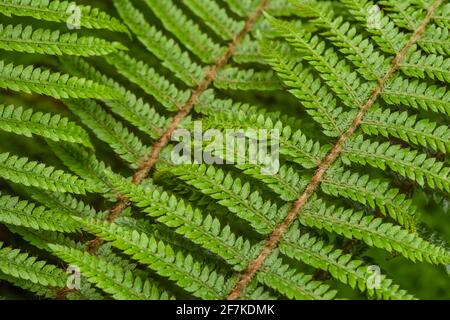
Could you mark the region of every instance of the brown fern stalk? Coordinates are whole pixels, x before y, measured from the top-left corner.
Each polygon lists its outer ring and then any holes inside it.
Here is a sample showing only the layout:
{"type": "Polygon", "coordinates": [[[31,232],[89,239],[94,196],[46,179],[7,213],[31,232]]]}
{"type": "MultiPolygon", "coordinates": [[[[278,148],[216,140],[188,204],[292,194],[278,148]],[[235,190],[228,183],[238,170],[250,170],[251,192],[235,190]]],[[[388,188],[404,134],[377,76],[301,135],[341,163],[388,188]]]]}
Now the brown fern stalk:
{"type": "Polygon", "coordinates": [[[364,116],[370,109],[384,90],[387,83],[399,69],[409,50],[423,35],[427,27],[431,21],[436,11],[441,4],[443,0],[436,0],[429,9],[426,17],[421,24],[413,34],[408,42],[396,56],[385,76],[378,80],[377,86],[373,91],[369,99],[366,104],[362,106],[353,120],[351,126],[340,137],[330,152],[319,166],[315,174],[303,193],[293,205],[284,221],[275,228],[267,240],[265,245],[257,258],[251,261],[248,265],[246,269],[241,275],[240,279],[227,298],[229,300],[234,300],[239,298],[255,275],[259,270],[269,255],[276,249],[281,238],[300,214],[302,209],[308,202],[320,184],[325,173],[340,155],[347,140],[351,138],[360,125],[364,116]]]}
{"type": "MultiPolygon", "coordinates": [[[[169,143],[172,135],[181,123],[190,113],[195,107],[198,102],[199,97],[209,88],[216,78],[218,71],[224,67],[235,53],[238,46],[243,39],[252,29],[254,25],[261,16],[270,3],[270,0],[262,0],[255,11],[249,16],[240,32],[235,35],[229,44],[227,50],[222,56],[218,58],[216,63],[207,70],[203,79],[192,93],[190,98],[185,105],[181,107],[179,111],[172,120],[170,125],[158,141],[152,147],[151,153],[148,156],[140,165],[138,169],[133,176],[132,182],[137,185],[141,184],[148,176],[158,161],[161,152],[169,143]]],[[[110,209],[107,219],[108,223],[113,223],[129,205],[129,198],[119,194],[117,203],[110,209]]],[[[89,243],[89,251],[95,253],[103,242],[99,237],[89,243]]]]}
{"type": "MultiPolygon", "coordinates": [[[[189,114],[195,107],[201,94],[205,92],[215,80],[218,71],[224,67],[229,61],[236,51],[237,47],[243,39],[252,29],[254,25],[261,16],[270,3],[270,0],[261,0],[259,5],[246,21],[241,31],[235,35],[229,44],[226,52],[218,59],[216,63],[207,70],[203,79],[192,93],[191,97],[185,105],[181,107],[179,111],[173,119],[169,127],[157,142],[152,146],[152,150],[144,162],[143,161],[133,176],[132,182],[137,185],[141,184],[148,176],[155,165],[158,161],[162,149],[169,144],[172,135],[179,125],[189,114]]],[[[115,205],[110,209],[107,219],[108,223],[113,223],[123,212],[129,206],[129,198],[119,194],[115,205]]],[[[95,255],[104,241],[99,236],[88,242],[86,247],[88,252],[95,255]]],[[[71,291],[64,288],[55,291],[59,299],[64,299],[71,291]]]]}

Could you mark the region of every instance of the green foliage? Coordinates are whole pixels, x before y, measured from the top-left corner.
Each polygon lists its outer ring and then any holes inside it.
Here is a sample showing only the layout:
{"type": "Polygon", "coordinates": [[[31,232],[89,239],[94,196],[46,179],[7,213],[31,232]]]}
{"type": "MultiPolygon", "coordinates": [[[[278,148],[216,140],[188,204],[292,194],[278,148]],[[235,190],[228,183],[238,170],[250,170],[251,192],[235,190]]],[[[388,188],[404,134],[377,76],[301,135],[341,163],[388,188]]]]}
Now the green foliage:
{"type": "Polygon", "coordinates": [[[0,243],[0,271],[5,274],[13,277],[30,281],[31,283],[38,284],[45,286],[62,287],[66,281],[66,276],[64,272],[53,265],[48,264],[43,261],[38,261],[36,257],[31,256],[19,250],[8,247],[5,247],[3,243],[0,243]]]}
{"type": "Polygon", "coordinates": [[[72,77],[66,74],[54,73],[47,69],[37,68],[31,65],[27,66],[19,65],[15,66],[12,62],[6,65],[4,61],[0,61],[0,88],[8,89],[28,93],[34,92],[56,98],[90,98],[109,99],[115,96],[114,92],[103,86],[88,80],[82,78],[72,77]]]}
{"type": "Polygon", "coordinates": [[[0,239],[0,281],[8,283],[13,293],[0,291],[0,297],[23,296],[50,299],[100,299],[139,300],[184,299],[389,299],[448,298],[437,291],[450,285],[442,270],[450,264],[448,210],[450,187],[450,70],[450,5],[446,1],[292,0],[184,0],[111,1],[96,1],[104,10],[73,2],[54,0],[0,0],[0,51],[0,239]],[[279,135],[269,141],[280,146],[275,172],[269,173],[252,153],[239,154],[227,145],[213,152],[208,142],[187,144],[194,153],[202,151],[216,157],[218,164],[178,163],[172,156],[178,142],[171,137],[176,129],[192,131],[200,120],[203,128],[226,134],[227,130],[238,130],[247,140],[252,139],[251,130],[278,130],[279,135]],[[81,288],[68,290],[68,266],[81,269],[81,288]],[[431,279],[424,287],[418,284],[424,275],[431,279]],[[373,284],[373,267],[381,272],[373,284]]]}
{"type": "Polygon", "coordinates": [[[0,48],[5,50],[14,51],[21,51],[29,53],[36,53],[54,55],[62,55],[97,56],[111,53],[126,48],[118,42],[110,43],[102,39],[91,37],[78,37],[76,33],[67,33],[60,35],[59,31],[54,31],[47,29],[38,29],[34,31],[31,26],[22,27],[22,25],[8,25],[6,26],[0,25],[0,48]]]}
{"type": "Polygon", "coordinates": [[[77,7],[80,11],[80,25],[86,28],[101,29],[105,29],[122,32],[128,32],[126,27],[117,19],[110,16],[104,12],[90,6],[79,5],[75,2],[63,1],[59,1],[38,0],[34,1],[24,0],[4,0],[0,5],[0,12],[8,16],[27,16],[46,21],[63,22],[68,22],[77,7]]]}
{"type": "Polygon", "coordinates": [[[89,279],[89,281],[95,284],[116,299],[121,300],[150,300],[167,299],[170,297],[166,293],[161,294],[156,286],[147,280],[144,281],[140,278],[136,276],[129,270],[124,270],[117,265],[113,264],[81,251],[71,248],[50,244],[49,249],[62,259],[70,262],[74,265],[80,266],[85,274],[89,279]]]}
{"type": "Polygon", "coordinates": [[[92,144],[86,131],[76,124],[70,121],[66,118],[63,118],[59,115],[52,115],[48,113],[36,112],[34,114],[32,109],[28,109],[24,110],[23,107],[20,107],[12,105],[6,106],[0,105],[0,116],[1,130],[11,132],[28,137],[35,135],[41,136],[57,142],[62,141],[81,144],[89,148],[92,148],[92,144]]]}

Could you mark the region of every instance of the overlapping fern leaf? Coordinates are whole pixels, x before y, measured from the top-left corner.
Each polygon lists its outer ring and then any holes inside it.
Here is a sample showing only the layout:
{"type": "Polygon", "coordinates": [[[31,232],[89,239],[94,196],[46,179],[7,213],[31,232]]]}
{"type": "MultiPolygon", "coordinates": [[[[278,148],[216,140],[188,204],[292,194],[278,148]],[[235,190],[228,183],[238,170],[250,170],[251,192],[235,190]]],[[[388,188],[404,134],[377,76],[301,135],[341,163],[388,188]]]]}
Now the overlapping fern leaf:
{"type": "MultiPolygon", "coordinates": [[[[420,299],[422,292],[410,292],[396,283],[397,273],[379,269],[388,256],[408,266],[422,261],[441,269],[450,264],[450,250],[443,234],[441,240],[429,236],[428,213],[417,199],[421,196],[443,212],[450,193],[450,30],[450,3],[443,1],[295,0],[185,0],[105,1],[105,11],[74,2],[53,0],[0,0],[0,193],[0,239],[8,239],[0,243],[0,281],[47,299],[301,299],[367,298],[382,299],[420,299]],[[190,130],[201,120],[204,130],[279,130],[279,157],[275,171],[269,173],[247,153],[236,162],[232,151],[213,155],[225,164],[176,163],[171,156],[176,141],[170,138],[176,129],[190,130]],[[71,286],[67,267],[79,269],[82,278],[78,286],[71,286]]],[[[205,144],[198,149],[210,152],[205,144]]]]}

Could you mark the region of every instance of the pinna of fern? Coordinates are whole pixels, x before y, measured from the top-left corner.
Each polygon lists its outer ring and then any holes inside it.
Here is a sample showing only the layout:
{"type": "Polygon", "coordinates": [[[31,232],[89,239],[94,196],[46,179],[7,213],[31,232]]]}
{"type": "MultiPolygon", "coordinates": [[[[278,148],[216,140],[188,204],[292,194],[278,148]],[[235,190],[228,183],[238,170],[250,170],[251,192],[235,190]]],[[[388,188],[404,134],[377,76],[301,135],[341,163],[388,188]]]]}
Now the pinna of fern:
{"type": "MultiPolygon", "coordinates": [[[[405,264],[423,261],[437,266],[450,264],[448,247],[422,236],[424,210],[404,185],[445,197],[450,193],[449,140],[449,28],[447,16],[449,4],[444,1],[381,1],[375,4],[367,0],[317,1],[311,0],[186,0],[181,4],[173,0],[115,1],[109,12],[67,1],[0,0],[0,14],[17,17],[18,24],[0,24],[0,49],[28,57],[32,64],[11,58],[0,61],[0,86],[14,102],[0,101],[0,137],[25,145],[30,139],[46,151],[40,154],[30,146],[21,151],[8,144],[1,146],[0,163],[0,223],[23,240],[0,247],[0,279],[41,297],[57,299],[161,299],[184,298],[215,299],[322,299],[345,298],[338,286],[346,285],[371,299],[414,299],[421,292],[408,292],[397,284],[395,271],[380,275],[380,286],[370,286],[369,250],[395,256],[405,264]],[[219,167],[213,164],[178,164],[171,161],[172,135],[177,128],[192,129],[194,120],[201,120],[205,129],[255,129],[280,130],[280,169],[270,176],[251,161],[219,167]],[[65,270],[21,249],[22,241],[45,252],[66,265],[78,266],[82,274],[82,287],[67,291],[65,270]],[[53,28],[69,21],[71,7],[81,11],[78,31],[63,32],[53,28]],[[23,95],[43,96],[59,108],[28,108],[23,95]],[[347,240],[357,243],[362,250],[341,246],[347,240]],[[42,56],[52,57],[52,67],[40,63],[42,56]],[[326,272],[331,280],[317,279],[318,271],[326,272]],[[376,4],[378,22],[369,14],[376,4]],[[281,107],[279,101],[290,101],[289,107],[281,107]]],[[[228,152],[219,156],[226,161],[228,152]]]]}

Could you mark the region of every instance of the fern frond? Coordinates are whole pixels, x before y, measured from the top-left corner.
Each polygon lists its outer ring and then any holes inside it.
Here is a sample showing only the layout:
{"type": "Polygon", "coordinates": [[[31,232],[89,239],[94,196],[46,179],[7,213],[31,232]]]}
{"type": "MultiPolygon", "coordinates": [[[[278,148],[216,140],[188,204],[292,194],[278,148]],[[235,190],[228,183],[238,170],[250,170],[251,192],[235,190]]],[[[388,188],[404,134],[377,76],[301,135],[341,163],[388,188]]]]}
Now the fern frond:
{"type": "Polygon", "coordinates": [[[287,207],[282,208],[278,208],[276,204],[269,201],[265,202],[261,196],[257,191],[252,191],[251,187],[249,183],[242,183],[239,178],[235,179],[230,173],[227,174],[223,171],[212,166],[200,165],[176,165],[176,166],[164,168],[190,185],[194,186],[201,192],[211,197],[227,208],[241,218],[250,222],[253,228],[261,234],[267,234],[271,232],[276,225],[282,221],[288,209],[287,207]]]}
{"type": "Polygon", "coordinates": [[[322,146],[317,142],[308,139],[301,130],[293,131],[290,126],[284,126],[280,121],[275,122],[269,117],[262,115],[250,115],[244,111],[226,112],[218,112],[214,109],[208,110],[206,106],[201,110],[209,115],[206,125],[216,129],[242,129],[240,130],[251,129],[255,130],[262,129],[272,130],[277,129],[280,133],[279,143],[280,141],[280,154],[284,155],[294,162],[306,168],[315,168],[326,153],[328,146],[322,146]]]}
{"type": "MultiPolygon", "coordinates": [[[[104,265],[115,265],[111,269],[106,269],[95,277],[89,277],[87,282],[85,277],[81,277],[81,290],[73,291],[68,295],[83,296],[83,300],[89,299],[93,300],[103,299],[102,295],[95,289],[91,287],[90,281],[106,292],[114,295],[118,299],[168,299],[171,295],[154,282],[149,274],[144,271],[137,269],[136,265],[125,259],[113,252],[110,243],[106,243],[100,246],[95,256],[85,253],[89,246],[85,243],[77,242],[59,233],[28,230],[13,227],[12,231],[21,235],[24,239],[40,249],[45,250],[55,255],[54,246],[60,248],[64,253],[73,252],[77,256],[81,253],[82,261],[88,262],[91,261],[104,265]],[[135,279],[135,282],[127,283],[126,279],[135,279]],[[146,291],[145,286],[151,286],[152,290],[146,291]],[[139,287],[140,282],[145,284],[143,288],[139,287]],[[121,275],[125,275],[125,278],[121,279],[121,275]],[[139,296],[139,298],[133,297],[133,295],[139,296]],[[84,261],[83,253],[86,257],[84,261]],[[110,284],[115,282],[115,286],[110,284]],[[119,298],[122,293],[123,297],[119,298]]],[[[83,275],[89,273],[92,267],[88,264],[85,271],[83,262],[79,265],[74,263],[71,258],[61,257],[60,253],[55,254],[70,264],[79,267],[83,265],[82,269],[83,275]]]]}
{"type": "MultiPolygon", "coordinates": [[[[73,248],[76,250],[82,250],[85,248],[82,244],[71,239],[61,233],[50,231],[38,231],[33,229],[29,229],[9,225],[8,229],[12,232],[21,236],[26,241],[38,248],[51,253],[49,246],[51,244],[73,248]]],[[[61,299],[63,295],[68,300],[103,300],[105,297],[94,287],[87,281],[85,277],[80,277],[80,288],[77,290],[67,290],[63,287],[56,287],[44,288],[37,286],[19,285],[26,290],[32,291],[39,295],[44,295],[41,291],[46,291],[50,293],[54,299],[61,299]]]]}
{"type": "Polygon", "coordinates": [[[252,69],[243,70],[232,67],[227,67],[219,71],[214,82],[215,87],[225,90],[247,90],[270,91],[281,89],[278,79],[274,75],[272,71],[256,71],[252,69]]]}
{"type": "Polygon", "coordinates": [[[299,0],[293,2],[298,8],[297,13],[303,17],[312,18],[315,24],[326,30],[323,34],[327,38],[344,54],[346,58],[356,66],[361,74],[368,80],[376,80],[381,78],[386,74],[389,67],[389,61],[382,56],[374,47],[370,41],[365,41],[364,36],[358,33],[357,29],[351,26],[350,22],[344,22],[344,17],[334,17],[334,13],[326,4],[321,6],[319,2],[308,0],[299,0]]]}
{"type": "Polygon", "coordinates": [[[280,251],[291,258],[328,272],[336,279],[356,289],[367,292],[369,296],[382,299],[403,300],[410,300],[415,298],[403,290],[384,275],[379,275],[379,286],[375,287],[371,287],[370,282],[371,273],[369,267],[359,260],[354,260],[351,255],[345,253],[341,250],[337,250],[331,245],[314,237],[307,233],[301,233],[298,229],[299,227],[297,222],[284,237],[280,245],[280,251]]]}
{"type": "Polygon", "coordinates": [[[30,282],[30,281],[14,277],[4,273],[0,272],[0,280],[7,282],[11,284],[28,292],[32,293],[38,297],[46,299],[56,299],[58,298],[56,290],[52,290],[51,287],[38,284],[30,282]]]}
{"type": "Polygon", "coordinates": [[[71,21],[71,16],[75,15],[79,17],[79,25],[86,28],[101,29],[105,29],[119,32],[128,33],[128,29],[118,20],[99,10],[90,6],[80,5],[75,2],[63,1],[55,0],[57,1],[39,0],[32,1],[28,0],[3,0],[0,4],[0,13],[1,13],[7,16],[25,16],[53,22],[61,22],[65,23],[71,21]]]}
{"type": "Polygon", "coordinates": [[[390,13],[389,16],[396,22],[397,26],[413,31],[419,27],[420,23],[425,17],[426,13],[420,8],[411,5],[409,1],[402,2],[390,0],[384,0],[379,3],[390,13]]]}
{"type": "Polygon", "coordinates": [[[250,164],[235,165],[247,175],[251,176],[258,180],[262,181],[266,186],[276,194],[279,195],[282,200],[287,201],[294,201],[305,188],[308,182],[307,177],[301,176],[298,172],[297,168],[287,165],[282,165],[276,174],[264,174],[264,168],[261,166],[250,164]]]}
{"type": "Polygon", "coordinates": [[[444,55],[450,56],[450,33],[448,28],[441,28],[433,26],[430,26],[427,32],[425,37],[418,41],[421,48],[429,54],[444,55]]]}
{"type": "Polygon", "coordinates": [[[444,4],[438,9],[435,17],[434,18],[435,21],[440,27],[445,28],[450,28],[450,17],[449,19],[450,11],[450,4],[444,4]]]}
{"type": "Polygon", "coordinates": [[[410,199],[399,193],[399,190],[390,188],[387,182],[376,179],[372,179],[367,175],[362,176],[357,173],[346,171],[341,168],[337,168],[331,172],[329,172],[323,180],[320,188],[326,193],[338,197],[340,196],[369,206],[374,209],[379,208],[383,215],[388,215],[405,227],[410,228],[414,226],[416,218],[416,210],[412,204],[410,199]]]}
{"type": "Polygon", "coordinates": [[[175,228],[176,232],[196,243],[217,254],[230,264],[234,265],[236,269],[242,270],[252,256],[250,242],[242,237],[235,235],[232,231],[229,226],[222,227],[219,220],[209,215],[204,217],[198,209],[193,208],[183,200],[178,199],[174,196],[158,188],[147,183],[145,188],[122,181],[115,181],[116,188],[149,215],[156,218],[160,222],[171,228],[175,228]]]}
{"type": "Polygon", "coordinates": [[[143,234],[112,224],[89,220],[76,219],[88,230],[109,241],[116,247],[157,272],[161,276],[166,277],[177,283],[181,287],[198,297],[208,299],[217,299],[224,295],[227,286],[226,281],[223,276],[209,267],[199,261],[195,261],[191,255],[187,255],[181,251],[174,251],[171,246],[159,241],[152,237],[150,238],[143,234]]]}
{"type": "Polygon", "coordinates": [[[156,139],[162,135],[162,131],[169,125],[169,119],[159,113],[141,98],[139,98],[133,93],[111,78],[108,78],[82,58],[70,58],[68,57],[64,59],[64,66],[73,74],[77,76],[83,76],[96,82],[104,85],[114,90],[117,94],[116,100],[107,100],[103,102],[115,113],[138,128],[143,132],[156,139]]]}
{"type": "Polygon", "coordinates": [[[263,269],[259,272],[257,277],[260,282],[282,293],[290,299],[305,300],[330,300],[334,298],[337,292],[334,290],[329,290],[329,286],[317,281],[312,281],[312,276],[299,273],[292,269],[287,265],[283,263],[277,256],[276,252],[266,260],[265,267],[272,272],[268,272],[263,269]]]}
{"type": "Polygon", "coordinates": [[[385,16],[373,2],[366,0],[342,0],[341,2],[347,7],[352,15],[362,26],[365,29],[372,34],[372,38],[378,45],[380,49],[389,54],[395,54],[401,50],[405,46],[408,41],[408,36],[403,33],[396,27],[394,23],[389,17],[385,16]],[[374,18],[377,19],[376,24],[372,24],[368,23],[374,18]],[[371,15],[376,11],[376,16],[371,18],[371,15]]]}
{"type": "Polygon", "coordinates": [[[114,174],[111,169],[106,166],[106,164],[96,158],[95,155],[89,153],[85,149],[73,144],[58,144],[49,141],[48,143],[50,147],[55,154],[62,162],[68,168],[89,183],[89,185],[94,186],[96,190],[102,190],[102,192],[106,198],[115,199],[115,196],[112,185],[108,177],[114,174]]]}
{"type": "Polygon", "coordinates": [[[241,42],[233,56],[233,60],[237,63],[241,64],[250,63],[257,63],[262,65],[266,64],[265,60],[260,51],[260,46],[258,42],[254,41],[249,37],[245,37],[241,42]]]}
{"type": "Polygon", "coordinates": [[[71,77],[66,74],[54,73],[47,69],[37,68],[31,65],[27,66],[10,64],[6,64],[4,61],[0,61],[0,88],[8,89],[28,93],[36,93],[50,96],[58,99],[63,98],[89,98],[110,99],[114,98],[116,94],[107,88],[92,81],[83,78],[71,77]]]}
{"type": "Polygon", "coordinates": [[[445,153],[450,153],[450,130],[446,125],[438,126],[438,124],[427,119],[418,119],[417,115],[411,115],[406,112],[391,112],[389,109],[383,110],[379,107],[368,112],[362,122],[361,128],[366,134],[379,135],[386,137],[392,136],[414,145],[418,145],[426,148],[430,147],[431,149],[445,153]]]}
{"type": "Polygon", "coordinates": [[[336,52],[331,48],[326,49],[325,43],[318,37],[302,30],[295,29],[295,26],[287,22],[268,17],[272,24],[303,57],[302,58],[306,60],[319,72],[321,76],[330,87],[347,106],[351,108],[357,108],[364,105],[370,93],[374,86],[372,84],[360,81],[356,73],[350,71],[349,65],[339,58],[336,52]]]}
{"type": "Polygon", "coordinates": [[[156,285],[147,280],[143,280],[139,277],[135,276],[131,271],[122,269],[115,264],[109,263],[87,253],[71,248],[64,247],[59,245],[49,244],[49,248],[60,258],[74,265],[79,266],[84,276],[85,274],[91,282],[97,285],[106,292],[112,295],[115,299],[122,300],[151,300],[168,299],[170,296],[166,293],[160,291],[156,285]]]}
{"type": "Polygon", "coordinates": [[[194,22],[188,18],[178,6],[174,4],[172,0],[167,0],[163,2],[156,0],[145,0],[146,3],[155,14],[159,18],[166,29],[171,32],[192,52],[205,63],[212,64],[225,52],[226,48],[222,47],[215,43],[213,41],[206,33],[203,33],[199,26],[194,22]]]}
{"type": "Polygon", "coordinates": [[[144,146],[140,140],[133,133],[129,132],[125,125],[115,119],[110,115],[97,103],[93,100],[65,100],[64,103],[69,107],[71,111],[79,117],[83,122],[87,126],[95,133],[98,138],[105,142],[123,159],[133,167],[136,167],[140,160],[148,154],[149,148],[144,146]]]}
{"type": "Polygon", "coordinates": [[[30,26],[23,27],[22,25],[9,25],[5,26],[0,23],[0,48],[4,50],[32,53],[36,53],[54,55],[64,55],[62,54],[81,56],[92,56],[105,55],[122,50],[127,50],[124,46],[118,42],[109,42],[103,39],[94,37],[80,37],[75,33],[66,33],[61,35],[59,31],[55,31],[48,29],[39,29],[35,30],[30,26]]]}
{"type": "Polygon", "coordinates": [[[77,223],[68,216],[59,212],[51,211],[44,207],[38,206],[25,200],[21,200],[17,197],[13,197],[4,195],[0,197],[0,221],[3,223],[17,226],[21,226],[31,228],[38,230],[43,230],[67,232],[75,232],[78,228],[77,223]]]}
{"type": "Polygon", "coordinates": [[[424,55],[419,51],[415,51],[407,57],[405,61],[401,65],[401,69],[407,76],[423,79],[430,78],[434,80],[438,80],[445,83],[450,83],[450,59],[440,55],[430,54],[432,55],[424,55]]]}
{"type": "Polygon", "coordinates": [[[90,191],[97,191],[93,187],[88,185],[85,181],[76,176],[66,173],[62,171],[35,161],[29,161],[26,157],[20,158],[15,155],[11,155],[8,153],[2,153],[0,156],[0,174],[3,178],[22,185],[35,187],[56,192],[68,192],[78,194],[84,194],[90,191]]]}
{"type": "Polygon", "coordinates": [[[125,0],[114,0],[114,5],[125,22],[131,30],[145,47],[162,61],[164,66],[170,70],[185,83],[190,86],[194,86],[201,81],[204,73],[203,68],[193,61],[187,52],[183,52],[179,45],[174,40],[167,37],[160,31],[146,21],[144,15],[132,5],[131,1],[125,0]]]}
{"type": "Polygon", "coordinates": [[[428,158],[426,154],[421,154],[415,151],[397,145],[393,145],[388,142],[383,143],[367,141],[359,134],[353,141],[349,141],[343,152],[342,160],[347,164],[353,162],[369,165],[384,170],[388,167],[395,172],[418,183],[421,186],[428,185],[430,188],[450,192],[450,168],[445,166],[444,162],[440,162],[433,158],[428,158]]]}
{"type": "Polygon", "coordinates": [[[103,212],[97,211],[94,208],[79,200],[70,194],[66,194],[54,192],[45,191],[38,189],[32,188],[28,188],[26,191],[28,195],[36,201],[47,205],[45,206],[52,210],[68,216],[76,216],[102,219],[106,219],[107,215],[107,212],[103,212]]]}
{"type": "Polygon", "coordinates": [[[347,238],[351,239],[355,238],[364,241],[367,245],[372,246],[392,252],[394,251],[413,261],[425,261],[435,264],[448,264],[450,260],[449,252],[445,249],[424,240],[417,235],[390,223],[383,223],[382,219],[367,215],[362,212],[355,212],[350,209],[337,208],[333,206],[327,206],[324,202],[319,199],[313,199],[302,212],[299,219],[302,224],[308,226],[326,230],[330,232],[334,232],[347,238]]]}
{"type": "Polygon", "coordinates": [[[390,83],[381,95],[385,101],[390,104],[410,106],[417,109],[431,110],[433,111],[450,115],[450,93],[445,86],[429,85],[427,83],[416,80],[411,81],[398,76],[390,83]]]}
{"type": "Polygon", "coordinates": [[[141,87],[146,92],[151,95],[170,111],[176,111],[184,105],[188,100],[190,96],[190,91],[182,91],[177,88],[162,76],[158,74],[155,70],[144,63],[122,53],[118,53],[107,56],[105,59],[112,65],[124,76],[141,87]]]}
{"type": "Polygon", "coordinates": [[[65,287],[67,280],[67,276],[63,270],[59,269],[55,266],[46,263],[46,262],[37,260],[37,258],[29,255],[28,253],[24,253],[19,250],[4,246],[3,242],[0,242],[0,271],[13,277],[23,279],[35,284],[39,284],[44,286],[65,287]]]}
{"type": "Polygon", "coordinates": [[[274,47],[269,43],[265,43],[262,50],[269,64],[274,68],[278,75],[287,87],[290,88],[289,92],[299,99],[313,119],[322,126],[326,135],[333,137],[340,136],[344,131],[346,123],[342,123],[339,118],[339,115],[342,114],[342,108],[337,106],[337,101],[324,85],[321,83],[320,79],[315,79],[311,72],[300,63],[293,52],[286,53],[281,56],[279,47],[274,47]]]}
{"type": "Polygon", "coordinates": [[[0,105],[0,130],[11,132],[28,137],[32,137],[33,134],[47,138],[57,142],[62,141],[81,144],[89,148],[93,148],[88,135],[86,131],[74,123],[69,121],[67,118],[63,118],[59,115],[46,114],[39,112],[34,113],[32,109],[25,109],[11,105],[8,106],[0,105]]]}
{"type": "Polygon", "coordinates": [[[256,7],[256,3],[258,3],[254,0],[224,0],[232,11],[238,15],[244,17],[246,17],[250,11],[256,7]]]}
{"type": "Polygon", "coordinates": [[[242,22],[238,22],[229,17],[226,11],[218,5],[218,4],[211,0],[188,0],[183,3],[187,6],[219,36],[225,40],[230,40],[243,29],[244,23],[242,22]]]}
{"type": "MultiPolygon", "coordinates": [[[[0,14],[7,15],[0,27],[0,47],[9,57],[0,63],[0,90],[5,91],[0,107],[0,181],[0,237],[9,243],[20,239],[18,250],[0,247],[0,280],[40,298],[74,300],[133,299],[137,300],[196,299],[276,299],[323,300],[357,297],[406,300],[415,298],[394,282],[402,268],[415,261],[450,266],[450,252],[446,243],[425,226],[446,230],[442,213],[447,212],[450,189],[450,130],[447,124],[450,113],[450,36],[450,5],[444,0],[338,0],[183,0],[113,0],[109,8],[105,0],[95,2],[107,11],[63,0],[0,0],[0,14]],[[69,272],[44,261],[81,267],[81,288],[68,289],[69,272]],[[397,255],[399,262],[384,264],[392,280],[372,266],[397,255]],[[28,249],[42,253],[42,262],[22,251],[28,249]],[[188,160],[187,147],[195,158],[188,160]],[[20,106],[33,103],[33,110],[20,106]]],[[[423,285],[399,281],[422,297],[433,297],[433,293],[420,293],[423,285]]],[[[435,289],[442,284],[426,283],[426,288],[435,289]]],[[[438,269],[429,273],[438,279],[438,269]]]]}
{"type": "Polygon", "coordinates": [[[257,300],[255,301],[262,300],[268,301],[271,300],[276,300],[277,296],[274,295],[266,290],[266,287],[262,286],[258,286],[258,282],[254,280],[254,281],[251,282],[246,290],[243,294],[242,299],[245,300],[257,300]]]}

